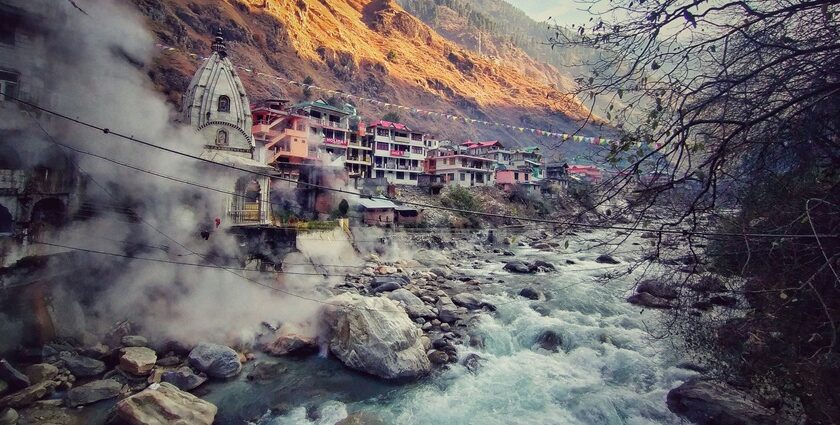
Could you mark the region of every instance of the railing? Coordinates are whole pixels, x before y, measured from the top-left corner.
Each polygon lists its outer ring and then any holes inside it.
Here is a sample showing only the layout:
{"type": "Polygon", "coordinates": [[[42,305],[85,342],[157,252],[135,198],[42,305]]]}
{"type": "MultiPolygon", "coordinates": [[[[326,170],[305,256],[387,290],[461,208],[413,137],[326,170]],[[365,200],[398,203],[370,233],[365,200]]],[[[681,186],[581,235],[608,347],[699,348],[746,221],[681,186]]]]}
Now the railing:
{"type": "Polygon", "coordinates": [[[242,205],[244,209],[238,210],[231,209],[230,214],[232,220],[235,224],[256,223],[262,222],[264,218],[264,215],[260,208],[260,202],[246,202],[242,205]]]}

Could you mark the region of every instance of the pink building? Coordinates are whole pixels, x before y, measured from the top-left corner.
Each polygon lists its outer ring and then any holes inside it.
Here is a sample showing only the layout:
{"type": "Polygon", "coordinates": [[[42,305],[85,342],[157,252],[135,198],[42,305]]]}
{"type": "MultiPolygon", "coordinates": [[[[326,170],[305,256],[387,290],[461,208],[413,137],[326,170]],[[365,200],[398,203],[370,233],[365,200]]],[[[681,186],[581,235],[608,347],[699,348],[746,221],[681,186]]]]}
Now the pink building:
{"type": "Polygon", "coordinates": [[[495,175],[496,186],[503,188],[507,192],[512,191],[514,186],[518,184],[531,184],[532,182],[530,173],[528,171],[497,169],[495,175]]]}
{"type": "Polygon", "coordinates": [[[603,178],[603,171],[594,165],[570,165],[568,169],[568,175],[573,176],[580,178],[585,181],[592,182],[600,182],[603,178]]]}

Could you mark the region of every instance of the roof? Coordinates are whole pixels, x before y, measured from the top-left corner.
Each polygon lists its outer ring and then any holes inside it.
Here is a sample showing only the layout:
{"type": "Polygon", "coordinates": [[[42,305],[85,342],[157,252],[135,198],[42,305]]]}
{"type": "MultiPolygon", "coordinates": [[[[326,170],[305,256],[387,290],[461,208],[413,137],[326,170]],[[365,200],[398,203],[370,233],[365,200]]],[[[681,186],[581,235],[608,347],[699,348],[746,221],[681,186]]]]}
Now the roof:
{"type": "Polygon", "coordinates": [[[292,108],[294,109],[310,107],[314,107],[329,110],[338,113],[349,115],[352,113],[346,109],[337,107],[330,105],[324,101],[319,99],[320,100],[303,102],[293,105],[292,108]]]}
{"type": "Polygon", "coordinates": [[[369,124],[368,127],[376,127],[393,128],[399,130],[409,131],[413,131],[405,125],[400,123],[396,123],[384,120],[379,120],[369,124]]]}
{"type": "Polygon", "coordinates": [[[395,205],[395,210],[398,211],[420,211],[420,209],[412,206],[402,205],[395,205]]]}
{"type": "Polygon", "coordinates": [[[358,204],[366,209],[393,209],[397,207],[393,202],[381,199],[373,199],[359,198],[358,204]]]}
{"type": "Polygon", "coordinates": [[[535,151],[539,151],[539,147],[531,146],[533,147],[525,147],[518,149],[519,151],[529,153],[534,153],[535,151]]]}
{"type": "Polygon", "coordinates": [[[498,141],[493,141],[475,142],[468,140],[467,141],[462,143],[461,145],[471,148],[476,147],[490,147],[494,146],[505,147],[498,141]]]}

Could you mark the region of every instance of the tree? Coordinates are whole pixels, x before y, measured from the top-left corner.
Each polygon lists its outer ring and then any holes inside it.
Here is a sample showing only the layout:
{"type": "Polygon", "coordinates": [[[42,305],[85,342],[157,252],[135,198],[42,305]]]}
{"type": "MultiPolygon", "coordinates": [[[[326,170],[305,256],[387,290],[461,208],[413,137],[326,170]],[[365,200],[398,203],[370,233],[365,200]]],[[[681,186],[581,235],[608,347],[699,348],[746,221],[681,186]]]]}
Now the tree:
{"type": "Polygon", "coordinates": [[[399,114],[395,112],[387,112],[382,118],[382,120],[392,122],[400,122],[401,118],[399,114]]]}
{"type": "MultiPolygon", "coordinates": [[[[685,341],[687,350],[705,354],[716,363],[722,379],[733,373],[745,382],[767,382],[788,399],[800,400],[810,423],[840,422],[840,403],[833,391],[838,374],[838,325],[840,321],[840,240],[840,137],[838,133],[840,103],[840,30],[836,0],[783,0],[715,2],[700,0],[643,1],[619,0],[606,7],[592,0],[589,9],[593,19],[570,33],[558,27],[550,41],[554,47],[588,48],[596,59],[579,64],[592,71],[578,77],[576,94],[588,103],[606,99],[605,118],[622,131],[620,140],[612,146],[607,159],[623,169],[601,186],[596,205],[632,190],[634,200],[623,213],[640,223],[666,211],[669,220],[660,227],[686,229],[682,239],[691,263],[709,260],[709,266],[731,281],[729,296],[743,296],[751,310],[746,316],[714,321],[691,306],[694,300],[682,299],[667,328],[685,341]],[[664,177],[639,185],[652,172],[664,177]],[[700,235],[701,229],[722,235],[700,235]],[[783,233],[785,237],[756,236],[783,233]]],[[[672,286],[687,286],[694,277],[668,276],[672,286]]],[[[660,244],[653,254],[663,253],[660,244]]]]}

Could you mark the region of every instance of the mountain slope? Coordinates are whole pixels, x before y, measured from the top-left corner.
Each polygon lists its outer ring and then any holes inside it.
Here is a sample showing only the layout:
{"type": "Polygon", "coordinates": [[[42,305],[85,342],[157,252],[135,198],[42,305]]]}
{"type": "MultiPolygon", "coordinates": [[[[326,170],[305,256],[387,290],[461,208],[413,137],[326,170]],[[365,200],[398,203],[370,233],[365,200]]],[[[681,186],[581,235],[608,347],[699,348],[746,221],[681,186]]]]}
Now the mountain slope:
{"type": "MultiPolygon", "coordinates": [[[[134,0],[161,41],[188,51],[205,54],[209,51],[210,34],[221,27],[229,43],[232,59],[237,63],[265,73],[275,74],[298,81],[310,76],[315,84],[389,102],[487,120],[561,130],[570,130],[589,113],[579,102],[560,93],[546,81],[505,62],[476,54],[444,38],[391,0],[134,0]]],[[[503,138],[523,144],[534,143],[536,135],[518,133],[514,135],[503,129],[449,122],[408,115],[403,120],[443,138],[503,138]]],[[[197,64],[184,53],[175,52],[159,59],[150,71],[153,80],[176,102],[197,64]]],[[[267,79],[246,74],[242,77],[253,100],[287,96],[297,99],[303,95],[298,88],[277,85],[267,79]]],[[[377,117],[389,111],[370,105],[358,105],[364,116],[377,117]]]]}

